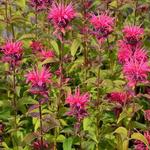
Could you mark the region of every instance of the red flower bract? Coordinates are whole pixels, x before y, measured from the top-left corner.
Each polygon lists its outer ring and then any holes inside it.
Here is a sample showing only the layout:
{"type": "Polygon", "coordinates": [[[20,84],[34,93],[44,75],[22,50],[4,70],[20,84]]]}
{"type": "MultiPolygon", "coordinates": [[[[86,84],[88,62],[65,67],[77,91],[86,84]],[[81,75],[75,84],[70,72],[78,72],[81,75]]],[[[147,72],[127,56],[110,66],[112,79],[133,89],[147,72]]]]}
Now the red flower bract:
{"type": "Polygon", "coordinates": [[[129,94],[128,94],[125,92],[113,92],[109,94],[108,93],[108,97],[111,102],[121,104],[122,105],[126,103],[129,99],[129,94]]]}
{"type": "Polygon", "coordinates": [[[37,41],[32,41],[32,43],[30,45],[31,49],[32,47],[32,52],[35,53],[36,53],[43,50],[44,48],[44,47],[41,42],[37,41]]]}
{"type": "Polygon", "coordinates": [[[103,41],[106,37],[107,39],[107,37],[113,30],[114,22],[114,18],[111,17],[105,13],[104,13],[100,15],[98,15],[92,14],[91,17],[90,21],[94,28],[94,31],[92,33],[96,36],[98,40],[103,41]]]}
{"type": "Polygon", "coordinates": [[[42,144],[40,140],[37,140],[33,142],[32,146],[34,150],[41,150],[43,148],[44,150],[48,149],[47,150],[49,149],[49,146],[47,142],[45,141],[44,140],[42,144]]]}
{"type": "Polygon", "coordinates": [[[125,26],[123,30],[124,36],[125,39],[128,44],[134,45],[138,43],[141,39],[144,33],[144,29],[139,27],[140,26],[125,26]]]}
{"type": "Polygon", "coordinates": [[[40,70],[34,69],[36,70],[31,71],[26,75],[24,76],[27,78],[26,82],[31,84],[30,92],[36,94],[46,94],[47,90],[47,83],[51,83],[51,79],[50,81],[52,75],[51,74],[48,69],[47,69],[44,67],[40,70]]]}
{"type": "Polygon", "coordinates": [[[39,54],[38,54],[41,60],[43,61],[49,58],[53,58],[55,55],[53,51],[51,50],[45,51],[47,50],[41,50],[43,51],[39,52],[39,54]]]}
{"type": "Polygon", "coordinates": [[[150,121],[150,108],[149,110],[145,110],[144,113],[145,120],[150,121]]]}
{"type": "Polygon", "coordinates": [[[61,31],[63,33],[65,33],[65,30],[70,28],[69,27],[68,25],[71,20],[75,18],[76,15],[73,7],[71,3],[67,5],[66,5],[62,3],[58,4],[59,3],[53,3],[49,13],[48,15],[48,19],[52,21],[53,24],[56,29],[56,33],[58,30],[61,31]]]}
{"type": "Polygon", "coordinates": [[[67,102],[70,106],[70,110],[68,114],[74,116],[77,120],[78,121],[80,122],[87,114],[86,109],[87,104],[89,101],[89,95],[88,93],[80,94],[80,90],[78,87],[75,91],[75,94],[74,95],[70,94],[68,96],[66,99],[66,104],[67,102]]]}
{"type": "Polygon", "coordinates": [[[128,60],[123,67],[123,72],[126,78],[129,82],[128,85],[131,86],[135,86],[138,82],[142,83],[141,82],[143,83],[147,82],[148,74],[150,70],[150,68],[147,61],[146,62],[142,60],[141,61],[137,61],[134,57],[133,59],[128,60]]]}

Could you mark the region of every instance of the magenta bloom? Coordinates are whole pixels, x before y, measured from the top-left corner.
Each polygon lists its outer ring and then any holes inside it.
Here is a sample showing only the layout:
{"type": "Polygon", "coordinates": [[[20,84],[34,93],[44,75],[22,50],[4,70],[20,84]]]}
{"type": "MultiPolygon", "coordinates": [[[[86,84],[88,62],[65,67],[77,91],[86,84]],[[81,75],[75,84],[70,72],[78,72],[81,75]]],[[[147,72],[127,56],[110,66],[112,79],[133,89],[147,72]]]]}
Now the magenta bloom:
{"type": "Polygon", "coordinates": [[[98,15],[92,14],[90,21],[94,28],[94,31],[92,32],[100,42],[104,40],[106,38],[107,38],[110,33],[112,33],[114,24],[114,18],[111,17],[105,13],[104,13],[100,15],[98,15]]]}
{"type": "Polygon", "coordinates": [[[3,46],[2,50],[3,48],[2,52],[6,55],[20,55],[21,54],[23,49],[22,48],[22,44],[23,46],[22,42],[8,42],[3,46]]]}
{"type": "Polygon", "coordinates": [[[30,92],[34,94],[40,94],[42,95],[47,93],[47,84],[50,83],[51,83],[51,79],[52,75],[49,71],[49,70],[44,67],[40,70],[34,69],[36,70],[31,71],[26,75],[24,76],[27,78],[26,82],[31,84],[30,92]]]}
{"type": "Polygon", "coordinates": [[[120,39],[119,44],[118,58],[118,59],[121,64],[124,64],[128,59],[129,61],[129,59],[132,55],[133,53],[131,49],[130,45],[126,44],[125,41],[121,40],[120,39]]]}
{"type": "MultiPolygon", "coordinates": [[[[143,143],[143,142],[136,140],[135,143],[135,147],[134,145],[135,149],[136,150],[149,150],[148,146],[143,143]]],[[[150,131],[146,131],[145,133],[144,131],[144,135],[147,140],[150,146],[150,131]]]]}
{"type": "Polygon", "coordinates": [[[124,27],[123,31],[125,40],[128,44],[135,45],[140,41],[144,33],[144,29],[139,27],[140,26],[127,26],[125,27],[124,27]]]}
{"type": "Polygon", "coordinates": [[[145,110],[144,113],[145,120],[150,121],[150,110],[145,110]]]}
{"type": "MultiPolygon", "coordinates": [[[[133,53],[133,58],[140,62],[141,60],[146,61],[148,60],[148,56],[146,51],[144,50],[146,49],[140,48],[136,48],[134,54],[133,53]]],[[[132,56],[131,55],[131,57],[132,57],[132,56]]]]}
{"type": "Polygon", "coordinates": [[[123,67],[123,72],[126,78],[129,82],[128,85],[130,86],[134,86],[138,83],[140,82],[141,83],[145,83],[147,82],[148,74],[150,70],[150,69],[149,65],[147,61],[146,62],[142,60],[140,61],[135,60],[137,59],[129,59],[131,60],[127,61],[123,67]]]}
{"type": "Polygon", "coordinates": [[[128,94],[125,92],[113,92],[109,94],[108,93],[108,97],[110,101],[110,102],[121,105],[124,105],[126,102],[127,104],[127,102],[129,99],[129,94],[128,94]]]}
{"type": "Polygon", "coordinates": [[[2,51],[4,55],[3,54],[2,61],[10,63],[12,66],[16,65],[17,63],[21,58],[23,51],[22,45],[23,46],[22,42],[10,42],[12,41],[8,42],[3,46],[2,47],[2,51]]]}
{"type": "Polygon", "coordinates": [[[32,41],[32,43],[30,45],[31,48],[33,53],[36,53],[43,50],[44,48],[43,44],[41,42],[37,41],[32,41]]]}
{"type": "Polygon", "coordinates": [[[78,87],[75,91],[75,92],[74,96],[73,94],[69,94],[66,99],[66,103],[70,105],[70,112],[68,114],[73,116],[79,121],[83,119],[87,114],[86,109],[86,107],[89,101],[89,95],[88,93],[80,94],[80,90],[78,87]]]}
{"type": "Polygon", "coordinates": [[[131,45],[130,47],[130,45],[125,43],[125,41],[121,40],[120,39],[119,44],[118,59],[121,64],[123,64],[127,61],[134,58],[135,59],[140,62],[141,60],[146,61],[148,60],[148,56],[146,51],[144,50],[146,49],[144,49],[139,46],[135,46],[134,48],[134,52],[131,45]]]}
{"type": "Polygon", "coordinates": [[[53,51],[51,50],[45,51],[47,50],[41,50],[43,51],[39,52],[39,54],[38,54],[41,60],[43,61],[47,59],[53,58],[55,55],[53,51]]]}
{"type": "Polygon", "coordinates": [[[53,24],[56,30],[55,29],[56,34],[58,31],[62,31],[60,32],[65,33],[66,28],[67,29],[70,29],[69,23],[74,19],[76,15],[73,7],[71,3],[67,5],[66,5],[62,3],[58,4],[59,3],[53,3],[49,13],[48,18],[51,22],[52,21],[53,24]]]}
{"type": "Polygon", "coordinates": [[[29,0],[29,3],[31,6],[32,7],[37,11],[41,11],[45,9],[47,9],[47,7],[49,7],[52,3],[53,0],[29,0]]]}

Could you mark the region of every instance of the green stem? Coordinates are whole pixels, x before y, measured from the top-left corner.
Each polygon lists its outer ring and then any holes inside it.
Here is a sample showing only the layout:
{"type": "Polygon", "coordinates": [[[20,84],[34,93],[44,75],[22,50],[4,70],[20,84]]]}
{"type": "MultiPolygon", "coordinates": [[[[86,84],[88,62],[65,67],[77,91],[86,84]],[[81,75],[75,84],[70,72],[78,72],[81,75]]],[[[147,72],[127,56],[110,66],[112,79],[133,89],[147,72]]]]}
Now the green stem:
{"type": "Polygon", "coordinates": [[[42,117],[42,109],[40,99],[39,102],[39,110],[40,124],[40,139],[41,145],[40,150],[43,150],[43,130],[42,117]]]}
{"type": "Polygon", "coordinates": [[[136,22],[137,12],[138,0],[136,0],[135,3],[135,8],[134,21],[134,25],[136,25],[136,22]]]}
{"type": "Polygon", "coordinates": [[[7,40],[9,36],[8,33],[8,1],[6,0],[5,3],[5,14],[6,26],[6,31],[7,33],[6,32],[7,36],[7,40]]]}
{"type": "MultiPolygon", "coordinates": [[[[13,38],[14,42],[15,40],[15,34],[14,25],[15,24],[11,23],[11,27],[13,38]]],[[[12,17],[12,13],[11,4],[9,6],[9,11],[10,17],[12,17]]]]}
{"type": "MultiPolygon", "coordinates": [[[[88,45],[87,41],[88,37],[87,32],[83,34],[83,50],[84,60],[85,74],[85,81],[87,78],[87,72],[88,58],[88,45]]],[[[86,23],[87,21],[85,17],[86,15],[86,8],[84,6],[85,0],[81,0],[81,1],[83,8],[82,14],[83,16],[83,29],[86,28],[86,23]]]]}
{"type": "Polygon", "coordinates": [[[36,34],[36,40],[38,40],[38,18],[37,11],[37,7],[36,5],[35,14],[35,23],[36,21],[35,29],[36,31],[35,30],[36,34]]]}
{"type": "Polygon", "coordinates": [[[15,117],[14,121],[15,125],[15,129],[17,129],[17,118],[16,120],[17,116],[17,110],[16,97],[16,76],[15,65],[14,63],[13,70],[13,98],[14,112],[14,119],[15,117]]]}
{"type": "MultiPolygon", "coordinates": [[[[97,102],[96,107],[97,105],[97,111],[99,111],[100,99],[100,93],[99,89],[100,81],[100,65],[98,68],[97,81],[97,102]]],[[[99,112],[96,117],[96,129],[97,127],[96,134],[97,140],[99,140],[99,114],[98,116],[99,112]]],[[[101,63],[101,50],[99,46],[99,60],[101,63]]],[[[99,150],[99,142],[97,142],[96,145],[96,150],[99,150]]]]}
{"type": "Polygon", "coordinates": [[[62,102],[62,90],[63,76],[63,57],[64,53],[63,55],[64,48],[63,41],[63,33],[62,35],[62,40],[59,51],[59,58],[60,66],[59,64],[60,73],[60,77],[59,81],[60,79],[59,84],[59,93],[58,98],[57,109],[58,107],[57,111],[58,113],[59,109],[59,108],[62,102]]]}

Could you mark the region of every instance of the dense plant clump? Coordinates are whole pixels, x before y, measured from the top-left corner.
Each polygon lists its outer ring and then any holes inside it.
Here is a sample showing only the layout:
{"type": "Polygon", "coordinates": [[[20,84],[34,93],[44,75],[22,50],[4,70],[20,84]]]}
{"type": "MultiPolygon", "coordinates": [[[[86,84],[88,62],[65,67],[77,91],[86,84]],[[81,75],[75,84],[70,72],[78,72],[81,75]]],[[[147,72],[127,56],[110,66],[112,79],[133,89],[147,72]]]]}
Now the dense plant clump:
{"type": "Polygon", "coordinates": [[[149,59],[150,39],[150,0],[78,0],[74,1],[68,0],[0,0],[0,6],[0,86],[0,149],[5,150],[129,150],[150,150],[150,63],[149,59]]]}

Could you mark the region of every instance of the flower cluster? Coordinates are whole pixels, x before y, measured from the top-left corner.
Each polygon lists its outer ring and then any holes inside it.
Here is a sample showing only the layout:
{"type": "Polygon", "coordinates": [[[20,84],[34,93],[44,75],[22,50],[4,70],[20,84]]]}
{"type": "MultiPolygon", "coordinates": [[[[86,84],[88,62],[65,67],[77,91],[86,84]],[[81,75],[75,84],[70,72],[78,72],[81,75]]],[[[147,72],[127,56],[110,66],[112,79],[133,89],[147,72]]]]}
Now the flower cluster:
{"type": "Polygon", "coordinates": [[[132,45],[136,45],[141,39],[144,33],[144,29],[139,27],[140,26],[125,26],[123,30],[124,37],[124,41],[128,44],[132,45]]]}
{"type": "Polygon", "coordinates": [[[70,29],[71,27],[69,25],[70,22],[75,18],[76,14],[74,9],[71,3],[67,5],[66,5],[62,3],[53,3],[51,8],[49,12],[48,18],[51,22],[52,21],[53,24],[55,28],[55,30],[54,34],[59,32],[59,31],[63,33],[64,34],[66,30],[70,29]]]}
{"type": "Polygon", "coordinates": [[[20,61],[22,56],[23,50],[22,46],[23,46],[22,42],[14,42],[10,41],[8,42],[4,45],[2,47],[2,51],[4,55],[3,54],[2,61],[7,62],[13,67],[16,65],[18,65],[19,59],[20,61]]]}
{"type": "Polygon", "coordinates": [[[42,61],[46,60],[47,59],[53,58],[55,56],[54,51],[50,50],[45,51],[47,50],[42,50],[39,54],[38,52],[39,57],[41,60],[42,61]]]}
{"type": "Polygon", "coordinates": [[[38,52],[42,51],[44,47],[42,43],[38,41],[32,41],[32,44],[31,42],[30,46],[32,50],[32,52],[36,54],[38,52]]]}
{"type": "Polygon", "coordinates": [[[47,94],[47,84],[52,82],[50,81],[52,80],[50,80],[52,76],[48,69],[47,70],[44,66],[41,70],[36,69],[32,71],[31,71],[26,75],[24,76],[27,78],[26,82],[31,84],[30,92],[34,94],[38,94],[44,96],[48,95],[47,94]]]}
{"type": "Polygon", "coordinates": [[[130,99],[130,94],[126,92],[111,92],[113,93],[109,93],[107,96],[108,100],[113,103],[115,104],[114,112],[117,117],[118,117],[121,112],[122,112],[122,108],[130,99]]]}
{"type": "Polygon", "coordinates": [[[129,94],[128,94],[125,92],[113,92],[109,94],[108,93],[108,98],[110,101],[111,102],[117,104],[123,105],[126,104],[129,99],[129,94]]]}
{"type": "Polygon", "coordinates": [[[46,49],[42,43],[38,41],[33,41],[30,46],[34,55],[35,53],[37,57],[42,61],[46,60],[47,59],[54,58],[55,54],[54,51],[50,50],[46,50],[46,49]]]}
{"type": "Polygon", "coordinates": [[[128,81],[128,85],[132,87],[136,86],[139,83],[143,83],[147,82],[148,74],[150,70],[150,68],[148,62],[148,56],[146,50],[141,47],[142,45],[141,40],[144,33],[144,30],[138,26],[126,26],[123,30],[124,37],[123,40],[120,40],[119,43],[118,59],[119,61],[123,66],[123,72],[125,76],[128,81]]]}
{"type": "Polygon", "coordinates": [[[110,17],[108,14],[104,13],[99,15],[92,14],[90,20],[90,22],[94,28],[94,30],[92,32],[100,42],[102,42],[107,38],[109,34],[113,32],[114,20],[114,18],[110,17]]]}
{"type": "Polygon", "coordinates": [[[31,6],[32,7],[37,11],[41,11],[47,9],[47,7],[48,7],[52,4],[53,0],[29,0],[29,3],[31,6]]]}
{"type": "MultiPolygon", "coordinates": [[[[149,150],[148,146],[143,143],[143,142],[136,140],[135,143],[135,150],[149,150]]],[[[144,134],[144,136],[147,140],[150,145],[150,131],[145,131],[144,134]]]]}
{"type": "Polygon", "coordinates": [[[73,94],[69,94],[66,99],[66,103],[70,105],[70,110],[68,114],[74,116],[77,120],[78,121],[80,122],[87,114],[86,108],[87,104],[89,101],[89,95],[88,93],[80,94],[80,90],[78,87],[75,91],[75,92],[74,96],[73,94]]]}

